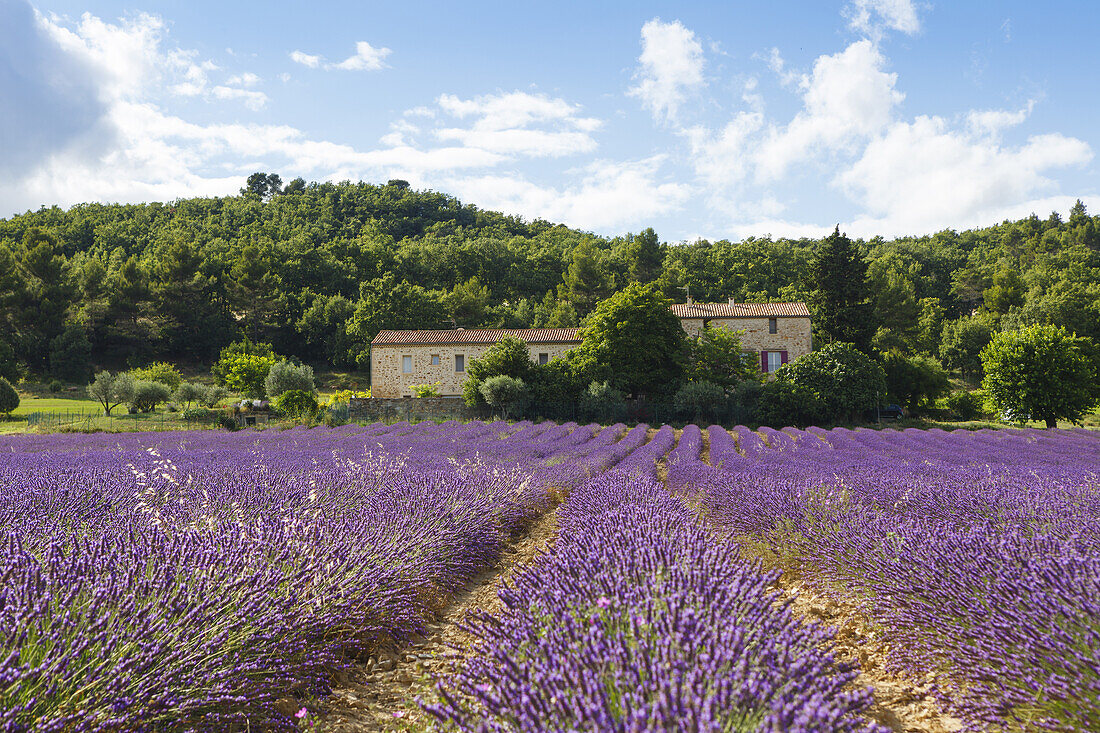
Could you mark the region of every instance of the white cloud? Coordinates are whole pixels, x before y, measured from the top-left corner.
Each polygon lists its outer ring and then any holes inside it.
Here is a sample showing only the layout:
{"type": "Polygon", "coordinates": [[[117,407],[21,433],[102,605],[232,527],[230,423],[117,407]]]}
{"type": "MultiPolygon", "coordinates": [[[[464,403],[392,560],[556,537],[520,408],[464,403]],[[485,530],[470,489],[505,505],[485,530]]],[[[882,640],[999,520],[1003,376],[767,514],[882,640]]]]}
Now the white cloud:
{"type": "Polygon", "coordinates": [[[326,65],[326,68],[357,71],[373,71],[388,67],[383,60],[392,53],[390,48],[376,48],[366,41],[358,41],[356,45],[356,53],[338,64],[326,65]]]}
{"type": "Polygon", "coordinates": [[[436,101],[441,111],[459,119],[476,117],[471,127],[443,127],[434,131],[435,138],[446,141],[457,141],[464,145],[507,155],[523,155],[535,157],[554,157],[596,150],[596,142],[589,134],[600,127],[601,122],[594,118],[579,116],[580,108],[559,98],[551,98],[545,95],[517,91],[513,92],[463,99],[443,93],[436,101]],[[532,129],[537,125],[551,129],[532,129]]]}
{"type": "Polygon", "coordinates": [[[704,82],[703,71],[704,63],[703,50],[694,33],[677,21],[666,23],[654,18],[643,25],[641,33],[643,50],[639,57],[640,67],[635,75],[639,83],[630,89],[628,93],[641,99],[643,105],[659,120],[674,121],[678,118],[681,105],[685,102],[689,93],[703,86],[704,82]]]}
{"type": "Polygon", "coordinates": [[[1021,124],[1027,119],[1035,105],[1035,100],[1029,100],[1024,108],[1016,111],[1000,110],[972,110],[967,115],[967,125],[972,132],[981,135],[996,136],[1000,134],[1001,130],[1021,124]]]}
{"type": "Polygon", "coordinates": [[[1007,210],[1025,214],[1034,209],[1037,199],[1056,193],[1056,184],[1045,175],[1051,169],[1086,164],[1092,157],[1091,148],[1083,141],[1058,134],[1034,135],[1019,147],[1004,147],[995,140],[951,128],[943,118],[922,116],[909,123],[897,122],[883,135],[870,142],[858,160],[836,177],[836,184],[867,211],[851,225],[856,232],[895,233],[932,231],[946,226],[961,227],[976,226],[997,221],[1007,210]]]}
{"type": "Polygon", "coordinates": [[[289,55],[290,59],[294,62],[310,68],[317,68],[321,62],[321,57],[318,55],[307,54],[299,50],[294,50],[289,55]]]}
{"type": "Polygon", "coordinates": [[[449,188],[468,200],[476,201],[480,206],[528,217],[567,222],[582,229],[605,230],[627,227],[682,208],[692,194],[691,186],[681,183],[657,180],[657,171],[665,160],[657,156],[643,160],[630,162],[595,161],[580,171],[580,181],[564,187],[540,186],[522,177],[511,175],[492,175],[458,178],[448,181],[449,188]]]}
{"type": "Polygon", "coordinates": [[[913,0],[853,0],[844,10],[849,22],[849,27],[871,38],[879,38],[886,29],[895,30],[910,35],[920,32],[920,22],[913,0]]]}
{"type": "Polygon", "coordinates": [[[897,75],[883,71],[885,60],[871,41],[860,40],[838,54],[820,56],[815,63],[812,74],[801,79],[804,108],[784,127],[773,127],[756,153],[758,177],[763,180],[774,180],[784,176],[789,168],[797,162],[834,150],[850,150],[886,127],[890,122],[895,108],[905,97],[895,89],[897,75]]]}
{"type": "Polygon", "coordinates": [[[242,100],[249,109],[256,110],[262,109],[266,104],[269,98],[263,92],[220,85],[215,87],[210,91],[214,97],[224,100],[242,100]]]}
{"type": "Polygon", "coordinates": [[[249,87],[254,86],[261,81],[260,77],[253,73],[249,72],[246,72],[231,76],[226,80],[226,84],[230,86],[236,86],[249,87]]]}

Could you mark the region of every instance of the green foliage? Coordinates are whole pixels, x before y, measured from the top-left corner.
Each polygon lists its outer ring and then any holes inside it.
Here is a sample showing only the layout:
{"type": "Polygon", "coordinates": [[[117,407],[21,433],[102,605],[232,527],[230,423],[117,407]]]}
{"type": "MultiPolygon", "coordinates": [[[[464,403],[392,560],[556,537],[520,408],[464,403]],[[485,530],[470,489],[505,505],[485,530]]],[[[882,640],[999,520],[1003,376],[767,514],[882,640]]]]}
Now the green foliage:
{"type": "Polygon", "coordinates": [[[158,382],[146,381],[135,381],[132,394],[129,400],[129,406],[134,412],[149,413],[155,411],[157,406],[171,399],[171,392],[167,386],[158,382]]]}
{"type": "Polygon", "coordinates": [[[321,405],[323,407],[329,407],[341,404],[348,405],[351,398],[362,398],[369,399],[371,396],[370,389],[365,390],[339,390],[328,397],[321,405]]]}
{"type": "Polygon", "coordinates": [[[764,384],[756,380],[743,382],[735,387],[729,396],[727,403],[729,408],[731,419],[736,422],[746,424],[759,422],[758,415],[758,408],[763,395],[764,384]]]}
{"type": "Polygon", "coordinates": [[[233,416],[226,414],[222,414],[218,419],[218,423],[219,427],[231,432],[239,430],[239,426],[236,420],[233,416]]]}
{"type": "Polygon", "coordinates": [[[577,369],[575,363],[559,358],[542,365],[533,365],[530,373],[526,381],[530,390],[533,402],[537,405],[546,405],[556,403],[571,403],[580,399],[585,387],[591,380],[586,381],[587,375],[577,369]]]}
{"type": "Polygon", "coordinates": [[[254,342],[247,338],[232,342],[221,350],[219,358],[211,368],[216,384],[228,386],[228,377],[237,357],[244,356],[268,357],[274,363],[276,356],[271,344],[254,342]]]}
{"type": "Polygon", "coordinates": [[[479,390],[486,404],[495,410],[499,410],[505,419],[521,411],[529,399],[529,392],[526,385],[522,379],[505,375],[497,375],[487,379],[480,385],[479,390]]]}
{"type": "Polygon", "coordinates": [[[534,368],[527,343],[521,339],[508,335],[493,345],[479,358],[470,360],[466,367],[467,377],[463,387],[463,399],[470,407],[487,404],[481,389],[482,384],[490,378],[498,376],[507,376],[526,381],[534,368]]]}
{"type": "Polygon", "coordinates": [[[982,413],[984,406],[984,396],[974,391],[959,391],[948,395],[945,401],[945,406],[955,414],[960,420],[971,420],[977,417],[982,413]]]}
{"type": "Polygon", "coordinates": [[[130,372],[135,381],[148,381],[160,383],[172,390],[179,388],[182,382],[182,375],[174,365],[166,362],[154,362],[146,367],[131,369],[130,372]]]}
{"type": "Polygon", "coordinates": [[[726,396],[722,386],[706,381],[696,381],[684,384],[674,395],[673,404],[676,411],[685,417],[696,420],[700,419],[705,415],[713,413],[716,406],[721,405],[725,402],[726,396]]]}
{"type": "Polygon", "coordinates": [[[228,396],[227,390],[223,387],[219,385],[203,385],[200,392],[197,400],[200,405],[207,408],[215,408],[221,400],[228,396]]]}
{"type": "Polygon", "coordinates": [[[802,356],[781,368],[777,373],[777,380],[806,387],[826,405],[827,418],[835,420],[842,418],[853,422],[861,412],[872,409],[887,393],[883,369],[874,359],[847,343],[834,342],[821,349],[802,356]]]}
{"type": "Polygon", "coordinates": [[[317,413],[319,405],[314,392],[298,389],[293,389],[281,393],[274,401],[274,406],[282,413],[294,418],[309,417],[317,413]]]}
{"type": "Polygon", "coordinates": [[[259,356],[242,354],[218,360],[225,368],[224,384],[234,392],[248,398],[262,398],[265,394],[265,382],[270,371],[277,362],[273,356],[259,356]]]}
{"type": "Polygon", "coordinates": [[[431,398],[440,396],[440,389],[441,383],[437,382],[430,384],[417,384],[409,385],[409,388],[415,398],[431,398]]]}
{"type": "Polygon", "coordinates": [[[741,347],[741,337],[744,331],[736,331],[723,327],[706,327],[696,336],[687,338],[688,356],[684,376],[690,382],[710,382],[718,385],[728,391],[744,380],[760,380],[759,359],[751,354],[746,356],[741,347]]]}
{"type": "Polygon", "coordinates": [[[113,409],[121,404],[131,401],[134,395],[135,385],[133,378],[127,373],[120,373],[113,375],[107,371],[101,371],[95,375],[93,382],[87,388],[88,395],[94,400],[102,404],[106,415],[110,416],[113,409]]]}
{"type": "Polygon", "coordinates": [[[934,358],[927,356],[907,356],[896,353],[883,354],[882,363],[885,375],[888,396],[907,407],[911,411],[916,409],[921,402],[931,403],[949,390],[949,379],[941,364],[934,358]]]}
{"type": "Polygon", "coordinates": [[[64,389],[64,384],[61,380],[54,379],[49,382],[48,387],[49,392],[54,394],[59,393],[64,389]]]}
{"type": "Polygon", "coordinates": [[[4,378],[10,381],[16,381],[20,372],[20,367],[15,356],[15,352],[6,340],[0,337],[0,378],[4,378]]]}
{"type": "Polygon", "coordinates": [[[200,403],[206,395],[206,386],[187,382],[182,382],[177,388],[173,397],[176,402],[183,403],[188,409],[192,403],[200,403]]]}
{"type": "Polygon", "coordinates": [[[315,392],[314,372],[311,366],[305,365],[296,365],[286,360],[275,363],[271,366],[264,380],[264,388],[268,396],[273,399],[288,391],[303,391],[311,393],[315,392]]]}
{"type": "Polygon", "coordinates": [[[92,346],[82,325],[75,323],[71,323],[66,326],[64,331],[50,342],[49,362],[51,375],[74,383],[86,383],[93,372],[90,361],[92,346]]]}
{"type": "Polygon", "coordinates": [[[992,339],[996,329],[991,319],[987,316],[967,316],[954,321],[949,321],[944,324],[939,352],[944,364],[949,368],[959,370],[965,378],[979,378],[983,375],[982,368],[981,352],[992,339]]]}
{"type": "MultiPolygon", "coordinates": [[[[814,316],[813,326],[826,342],[853,342],[860,350],[868,350],[875,327],[867,279],[868,264],[852,241],[837,228],[834,233],[825,238],[817,249],[807,271],[806,287],[812,288],[810,302],[814,316]]],[[[910,296],[907,291],[891,297],[891,303],[910,296]]],[[[900,283],[899,288],[906,289],[900,283]]]]}
{"type": "Polygon", "coordinates": [[[606,418],[620,414],[625,407],[625,399],[621,392],[606,382],[591,382],[587,388],[581,393],[579,403],[581,413],[589,419],[606,418]]]}
{"type": "Polygon", "coordinates": [[[669,308],[671,301],[662,295],[654,285],[632,284],[600,303],[586,321],[580,332],[582,344],[569,355],[580,371],[591,374],[594,380],[607,381],[624,392],[636,395],[665,395],[673,393],[680,383],[683,372],[686,337],[678,319],[669,308]]]}
{"type": "Polygon", "coordinates": [[[983,292],[983,299],[986,309],[992,312],[1001,314],[1006,313],[1012,308],[1017,308],[1023,305],[1025,297],[1025,287],[1018,271],[1013,268],[1004,268],[994,274],[992,280],[993,284],[983,292]]]}
{"type": "Polygon", "coordinates": [[[7,379],[0,377],[0,412],[6,416],[19,407],[20,401],[19,394],[7,379]]]}
{"type": "Polygon", "coordinates": [[[1054,427],[1058,418],[1078,423],[1086,413],[1100,402],[1100,362],[1092,340],[1071,336],[1063,327],[1036,325],[1021,330],[997,334],[981,353],[984,372],[983,387],[993,402],[1006,418],[1020,421],[1031,420],[1044,421],[1048,427],[1054,427]]]}
{"type": "Polygon", "coordinates": [[[188,422],[212,422],[218,414],[212,410],[204,407],[186,408],[181,414],[181,418],[188,422]]]}
{"type": "MultiPolygon", "coordinates": [[[[359,298],[347,327],[348,337],[365,346],[382,330],[403,329],[427,329],[440,328],[445,324],[447,314],[446,293],[440,290],[430,290],[402,279],[398,280],[392,272],[362,283],[359,289],[359,298]]],[[[365,352],[358,357],[360,364],[370,364],[365,352]]]]}
{"type": "Polygon", "coordinates": [[[789,426],[802,428],[830,420],[829,407],[809,386],[776,380],[763,384],[760,389],[755,412],[755,422],[775,428],[780,428],[789,426]]]}

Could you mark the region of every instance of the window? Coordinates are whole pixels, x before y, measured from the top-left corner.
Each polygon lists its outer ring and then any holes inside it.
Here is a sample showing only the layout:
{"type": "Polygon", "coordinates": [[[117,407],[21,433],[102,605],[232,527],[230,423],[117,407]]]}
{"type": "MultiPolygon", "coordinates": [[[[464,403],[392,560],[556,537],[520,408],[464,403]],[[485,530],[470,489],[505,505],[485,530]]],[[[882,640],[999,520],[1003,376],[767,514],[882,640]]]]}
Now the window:
{"type": "Polygon", "coordinates": [[[775,373],[782,365],[782,352],[774,351],[767,352],[767,373],[775,373]]]}
{"type": "Polygon", "coordinates": [[[538,358],[538,362],[540,365],[544,365],[548,363],[549,359],[548,353],[539,353],[538,358]]]}
{"type": "Polygon", "coordinates": [[[769,334],[777,334],[778,330],[777,323],[777,318],[769,318],[769,334]]]}
{"type": "Polygon", "coordinates": [[[432,354],[430,358],[430,364],[434,366],[440,364],[440,354],[432,354]]]}
{"type": "Polygon", "coordinates": [[[455,354],[455,372],[464,372],[464,355],[460,354],[455,354]]]}
{"type": "Polygon", "coordinates": [[[411,374],[413,370],[413,364],[411,355],[403,355],[402,358],[402,372],[405,374],[411,374]]]}

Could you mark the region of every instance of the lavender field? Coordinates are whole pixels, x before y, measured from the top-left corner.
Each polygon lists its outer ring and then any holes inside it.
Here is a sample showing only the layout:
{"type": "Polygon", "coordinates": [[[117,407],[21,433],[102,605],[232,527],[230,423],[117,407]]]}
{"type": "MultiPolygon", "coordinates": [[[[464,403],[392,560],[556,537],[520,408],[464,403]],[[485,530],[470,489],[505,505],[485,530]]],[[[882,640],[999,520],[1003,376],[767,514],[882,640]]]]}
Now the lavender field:
{"type": "Polygon", "coordinates": [[[945,717],[971,730],[1098,730],[1100,717],[1100,436],[1084,431],[932,431],[684,429],[540,423],[399,424],[225,434],[213,431],[117,435],[13,436],[0,441],[0,731],[324,730],[330,689],[369,657],[412,644],[460,590],[492,568],[536,519],[555,514],[557,534],[552,546],[499,583],[500,607],[472,612],[465,625],[474,642],[458,673],[432,681],[437,693],[418,698],[432,724],[444,729],[478,731],[562,730],[875,731],[897,728],[856,660],[841,652],[835,627],[805,617],[792,589],[831,599],[874,630],[861,642],[886,650],[889,674],[921,683],[945,717]]]}

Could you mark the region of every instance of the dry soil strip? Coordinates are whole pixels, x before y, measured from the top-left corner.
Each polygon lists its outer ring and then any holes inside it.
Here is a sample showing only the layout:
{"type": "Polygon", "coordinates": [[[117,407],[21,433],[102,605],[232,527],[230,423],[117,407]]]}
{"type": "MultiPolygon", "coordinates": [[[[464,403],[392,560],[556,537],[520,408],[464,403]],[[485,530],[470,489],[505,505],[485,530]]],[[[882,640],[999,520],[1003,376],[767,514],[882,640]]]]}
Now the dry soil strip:
{"type": "Polygon", "coordinates": [[[317,730],[329,733],[362,733],[368,731],[420,731],[432,728],[434,720],[420,708],[417,699],[434,700],[436,683],[457,672],[474,639],[459,626],[473,610],[483,610],[494,614],[500,610],[498,591],[504,581],[529,563],[540,553],[551,547],[558,533],[558,517],[556,508],[534,522],[522,536],[507,545],[496,565],[475,577],[463,592],[458,594],[439,620],[432,624],[426,637],[394,654],[382,657],[372,665],[359,665],[322,703],[327,707],[317,718],[317,730]]]}

